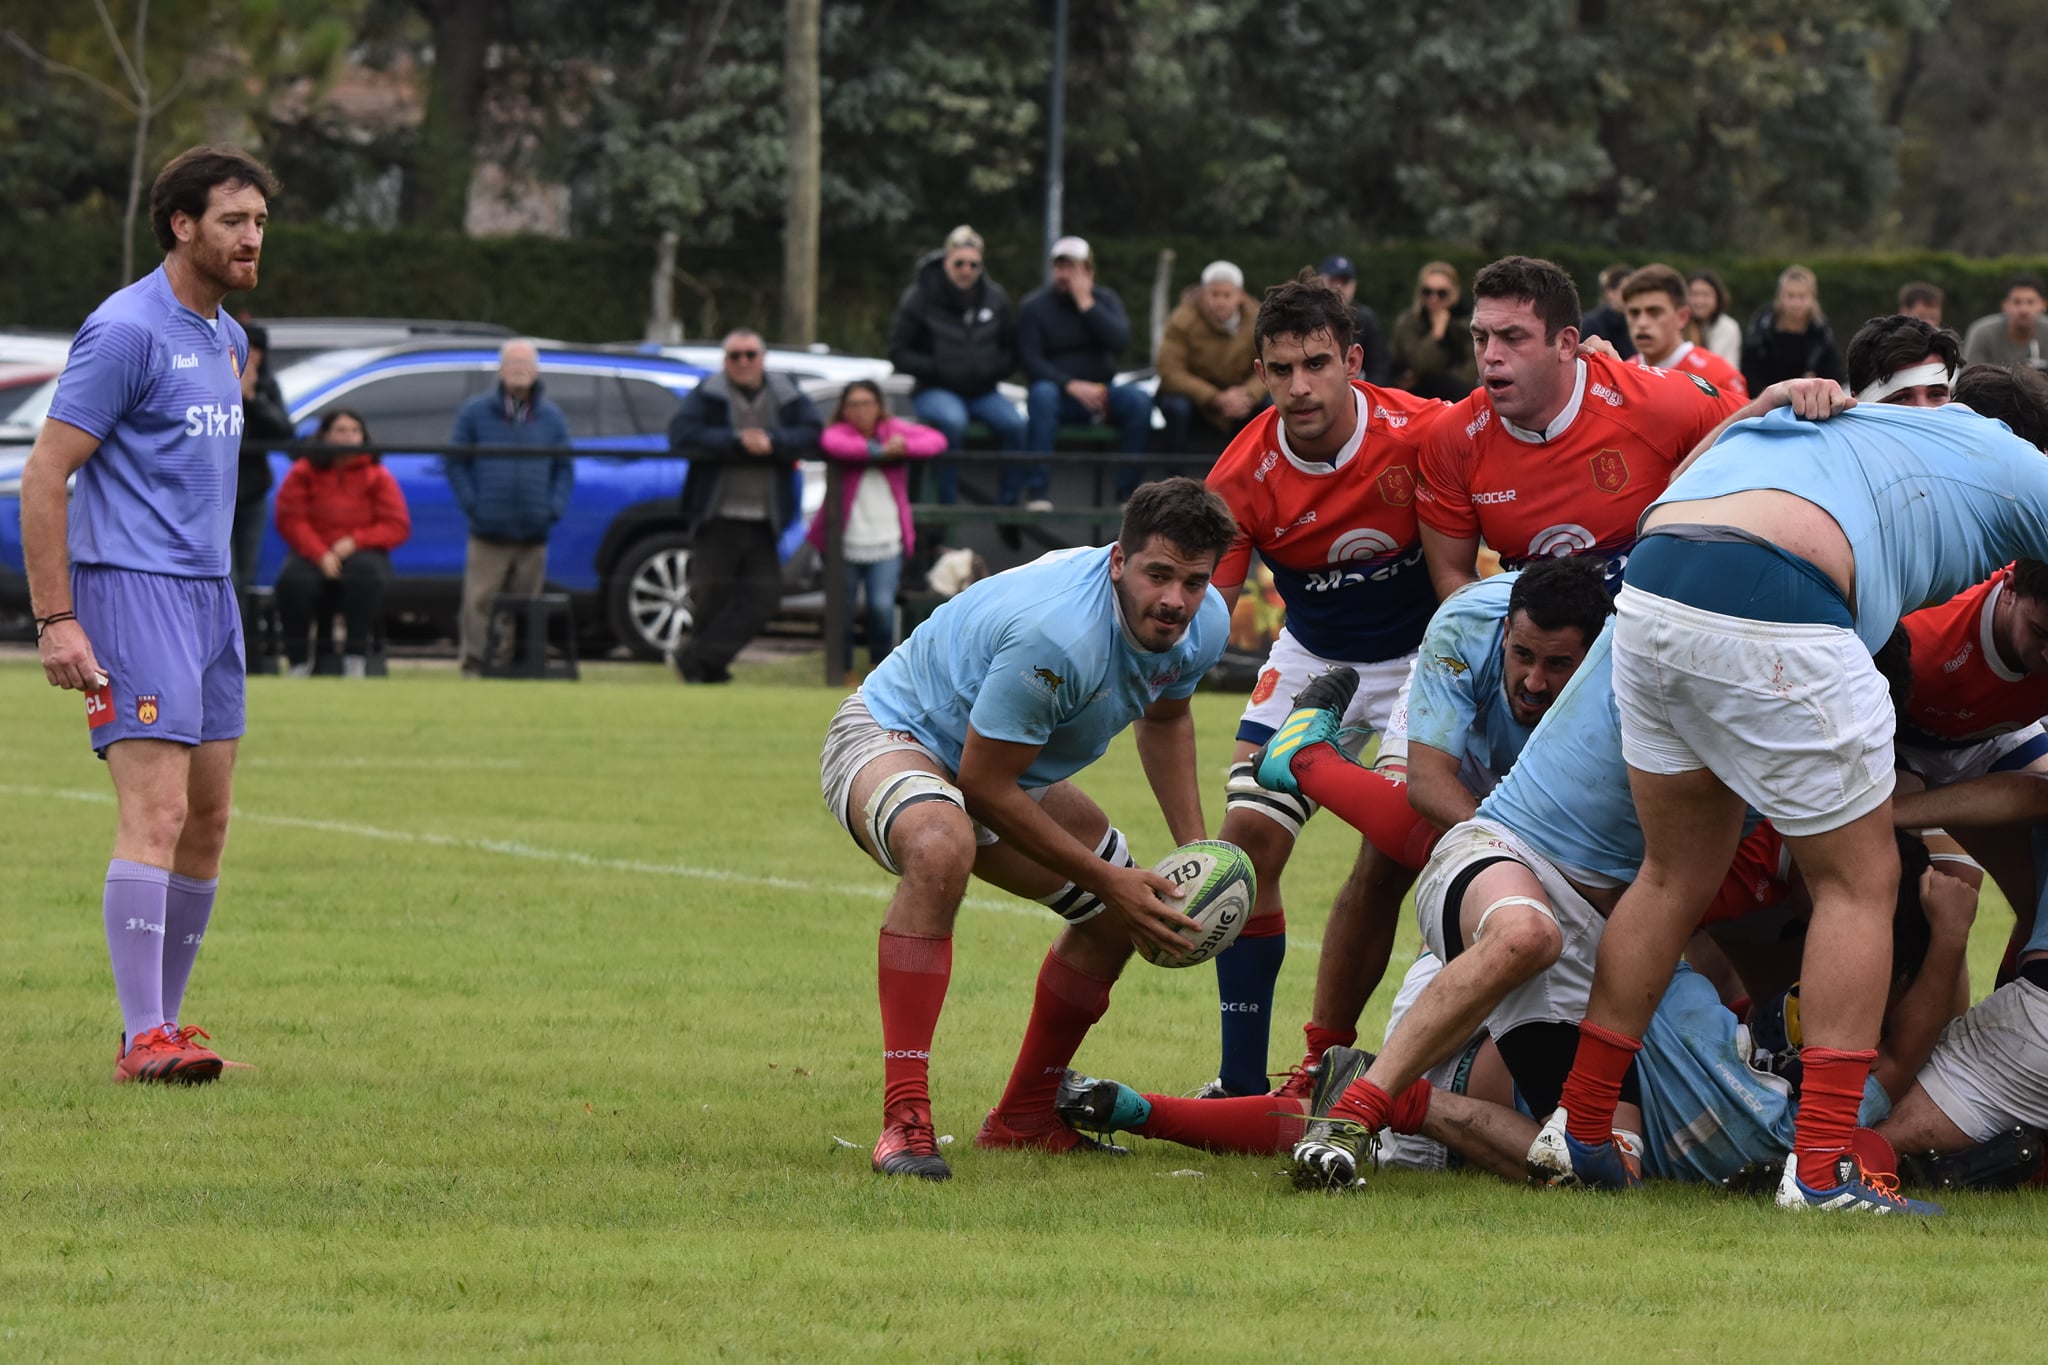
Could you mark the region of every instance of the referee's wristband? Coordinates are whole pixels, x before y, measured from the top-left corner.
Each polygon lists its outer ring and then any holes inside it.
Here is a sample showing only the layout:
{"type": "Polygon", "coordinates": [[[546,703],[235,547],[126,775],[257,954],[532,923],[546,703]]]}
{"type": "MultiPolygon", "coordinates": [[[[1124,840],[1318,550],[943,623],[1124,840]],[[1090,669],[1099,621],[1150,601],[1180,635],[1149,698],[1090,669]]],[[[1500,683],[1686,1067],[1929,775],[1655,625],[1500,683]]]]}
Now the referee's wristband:
{"type": "Polygon", "coordinates": [[[41,638],[46,628],[55,624],[66,621],[77,621],[74,611],[66,610],[42,617],[33,617],[37,638],[41,638]]]}

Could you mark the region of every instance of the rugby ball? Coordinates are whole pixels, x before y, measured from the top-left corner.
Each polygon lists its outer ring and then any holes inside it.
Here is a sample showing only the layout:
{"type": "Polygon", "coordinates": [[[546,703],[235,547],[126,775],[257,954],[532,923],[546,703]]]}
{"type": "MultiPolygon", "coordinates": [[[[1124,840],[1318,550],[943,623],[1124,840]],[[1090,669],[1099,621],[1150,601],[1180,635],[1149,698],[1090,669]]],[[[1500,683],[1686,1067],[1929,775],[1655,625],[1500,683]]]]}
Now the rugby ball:
{"type": "Polygon", "coordinates": [[[1219,840],[1201,840],[1178,847],[1151,870],[1187,891],[1184,900],[1168,903],[1183,911],[1189,924],[1181,932],[1191,946],[1186,955],[1175,960],[1146,940],[1135,944],[1139,954],[1154,965],[1171,968],[1186,967],[1205,962],[1232,945],[1252,911],[1255,897],[1255,876],[1250,859],[1239,846],[1219,840]]]}

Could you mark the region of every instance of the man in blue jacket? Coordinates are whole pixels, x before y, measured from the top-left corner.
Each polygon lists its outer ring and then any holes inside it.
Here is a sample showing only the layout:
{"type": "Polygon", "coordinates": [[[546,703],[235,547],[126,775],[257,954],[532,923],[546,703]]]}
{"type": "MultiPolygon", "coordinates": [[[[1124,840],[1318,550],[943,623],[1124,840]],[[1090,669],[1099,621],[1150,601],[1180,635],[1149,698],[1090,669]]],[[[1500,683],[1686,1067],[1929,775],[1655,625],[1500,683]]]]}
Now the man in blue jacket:
{"type": "Polygon", "coordinates": [[[682,492],[682,514],[693,539],[688,573],[695,621],[690,639],[669,655],[668,664],[683,682],[729,682],[731,660],[774,617],[781,593],[780,534],[799,512],[798,458],[814,450],[824,425],[815,405],[788,376],[766,372],[763,339],[753,331],[737,330],[723,339],[724,369],[685,396],[670,427],[670,449],[691,459],[682,492]]]}
{"type": "MultiPolygon", "coordinates": [[[[544,587],[549,531],[567,510],[574,479],[573,459],[566,457],[501,456],[451,456],[445,464],[453,498],[466,519],[469,535],[459,625],[462,675],[481,676],[490,602],[499,593],[534,594],[544,587]]],[[[467,401],[458,412],[450,444],[567,448],[571,437],[561,409],[542,394],[537,347],[530,341],[514,339],[500,349],[500,385],[467,401]]],[[[512,643],[509,632],[501,643],[499,663],[508,662],[512,643]]]]}
{"type": "MultiPolygon", "coordinates": [[[[1093,255],[1086,240],[1069,235],[1058,240],[1051,251],[1053,282],[1023,299],[1018,318],[1018,352],[1029,382],[1026,450],[1051,452],[1058,425],[1106,422],[1118,429],[1118,450],[1126,454],[1144,453],[1151,435],[1152,398],[1136,386],[1112,384],[1117,358],[1130,342],[1130,323],[1123,303],[1114,290],[1096,284],[1093,255]]],[[[1023,500],[1031,510],[1049,510],[1050,467],[1010,465],[1003,474],[1001,500],[1007,504],[1023,500]]],[[[1130,488],[1120,478],[1118,490],[1127,496],[1130,488]]]]}

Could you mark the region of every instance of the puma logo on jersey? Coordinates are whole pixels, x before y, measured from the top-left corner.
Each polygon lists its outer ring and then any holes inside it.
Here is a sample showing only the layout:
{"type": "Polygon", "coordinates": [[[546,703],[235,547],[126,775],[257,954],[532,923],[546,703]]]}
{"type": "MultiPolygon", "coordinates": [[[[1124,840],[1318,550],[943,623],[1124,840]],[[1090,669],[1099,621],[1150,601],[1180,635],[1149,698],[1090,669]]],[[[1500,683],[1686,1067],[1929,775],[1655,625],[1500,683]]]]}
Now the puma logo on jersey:
{"type": "Polygon", "coordinates": [[[1454,676],[1461,676],[1469,670],[1469,665],[1463,660],[1447,655],[1436,655],[1433,661],[1454,676]]]}
{"type": "Polygon", "coordinates": [[[1065,681],[1063,677],[1046,668],[1038,667],[1033,669],[1033,674],[1036,679],[1046,685],[1048,689],[1056,692],[1065,681]]]}

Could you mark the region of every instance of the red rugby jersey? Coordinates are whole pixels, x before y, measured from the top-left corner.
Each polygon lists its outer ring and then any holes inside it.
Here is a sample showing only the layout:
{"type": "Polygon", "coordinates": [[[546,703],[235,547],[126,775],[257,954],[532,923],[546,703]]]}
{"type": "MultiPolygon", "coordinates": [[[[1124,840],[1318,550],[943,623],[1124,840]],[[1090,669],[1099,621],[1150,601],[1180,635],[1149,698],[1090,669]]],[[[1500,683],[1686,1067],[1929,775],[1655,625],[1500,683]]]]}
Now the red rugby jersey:
{"type": "Polygon", "coordinates": [[[1325,659],[1363,663],[1395,658],[1414,652],[1437,602],[1422,556],[1416,515],[1419,451],[1429,429],[1451,406],[1441,401],[1352,381],[1359,422],[1352,439],[1330,464],[1303,460],[1290,452],[1278,411],[1270,407],[1242,429],[1207,477],[1207,484],[1225,500],[1237,522],[1237,537],[1217,567],[1212,583],[1225,590],[1243,584],[1254,548],[1266,564],[1287,607],[1287,628],[1306,649],[1325,659]]]}
{"type": "MultiPolygon", "coordinates": [[[[1681,342],[1677,352],[1659,368],[1697,374],[1719,389],[1745,400],[1749,397],[1746,381],[1738,368],[1713,352],[1690,342],[1681,342]]],[[[1638,353],[1630,362],[1647,368],[1647,363],[1638,353]]]]}
{"type": "Polygon", "coordinates": [[[1990,578],[1944,603],[1910,613],[1902,623],[1911,641],[1913,686],[1899,736],[1902,741],[1943,747],[1970,744],[2016,730],[2048,716],[2048,673],[2021,674],[2010,671],[1994,646],[1992,625],[1993,611],[2011,579],[2011,564],[1990,578]]]}
{"type": "Polygon", "coordinates": [[[1496,415],[1483,388],[1458,403],[1436,424],[1422,454],[1422,485],[1417,494],[1417,513],[1430,528],[1453,538],[1479,537],[1500,555],[1504,568],[1518,568],[1541,556],[1593,555],[1606,560],[1609,590],[1616,590],[1643,511],[1667,486],[1672,471],[1706,435],[1743,404],[1710,382],[1684,370],[1655,370],[1595,355],[1582,358],[1575,394],[1546,433],[1519,432],[1496,415]]]}
{"type": "Polygon", "coordinates": [[[1702,927],[1737,920],[1777,905],[1787,895],[1791,864],[1780,834],[1767,820],[1759,823],[1739,844],[1732,865],[1700,923],[1702,927]]]}

